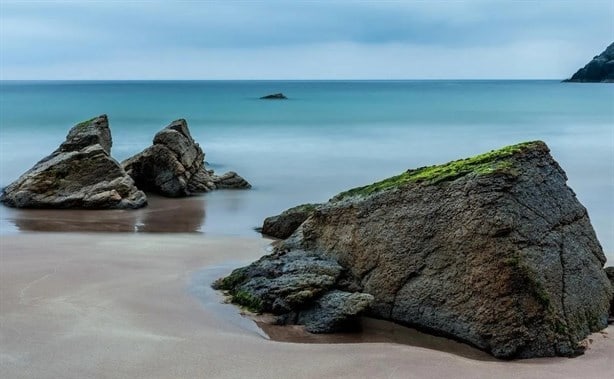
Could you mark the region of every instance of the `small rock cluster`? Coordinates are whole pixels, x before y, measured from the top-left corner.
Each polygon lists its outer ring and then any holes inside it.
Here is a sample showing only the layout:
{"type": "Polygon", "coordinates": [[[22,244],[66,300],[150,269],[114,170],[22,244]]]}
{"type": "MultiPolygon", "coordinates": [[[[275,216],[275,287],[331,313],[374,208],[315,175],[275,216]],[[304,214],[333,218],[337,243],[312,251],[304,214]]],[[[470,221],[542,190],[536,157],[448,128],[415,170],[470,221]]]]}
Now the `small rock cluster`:
{"type": "Polygon", "coordinates": [[[155,135],[152,146],[120,164],[110,156],[112,141],[107,115],[102,115],[75,125],[69,132],[65,140],[56,151],[44,158],[1,192],[0,201],[11,207],[28,208],[132,209],[145,206],[148,202],[144,191],[152,192],[171,197],[180,197],[221,188],[251,188],[250,184],[233,171],[220,176],[205,167],[203,151],[191,136],[185,119],[176,120],[155,135]]]}

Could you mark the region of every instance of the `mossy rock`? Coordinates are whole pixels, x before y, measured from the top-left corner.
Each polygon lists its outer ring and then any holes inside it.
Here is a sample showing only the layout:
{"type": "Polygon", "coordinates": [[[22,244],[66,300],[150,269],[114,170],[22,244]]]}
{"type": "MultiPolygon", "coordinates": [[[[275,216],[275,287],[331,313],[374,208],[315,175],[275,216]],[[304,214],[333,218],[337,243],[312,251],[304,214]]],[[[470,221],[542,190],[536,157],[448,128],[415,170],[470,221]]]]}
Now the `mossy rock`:
{"type": "Polygon", "coordinates": [[[485,175],[503,172],[514,175],[518,175],[513,162],[510,158],[527,150],[533,148],[537,145],[545,145],[540,141],[532,141],[509,146],[472,157],[458,160],[439,165],[428,166],[409,170],[403,173],[366,186],[357,187],[341,193],[334,197],[333,200],[342,200],[350,197],[359,196],[366,196],[398,187],[408,183],[423,183],[432,185],[454,180],[469,174],[485,175]]]}

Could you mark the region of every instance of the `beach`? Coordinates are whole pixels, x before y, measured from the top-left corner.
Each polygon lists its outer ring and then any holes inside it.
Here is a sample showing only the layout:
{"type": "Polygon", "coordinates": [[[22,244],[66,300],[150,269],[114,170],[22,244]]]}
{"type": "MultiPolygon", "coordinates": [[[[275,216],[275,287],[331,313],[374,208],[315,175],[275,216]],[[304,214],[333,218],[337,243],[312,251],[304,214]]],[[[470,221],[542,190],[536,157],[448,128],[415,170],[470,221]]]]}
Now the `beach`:
{"type": "Polygon", "coordinates": [[[209,288],[210,280],[266,253],[270,240],[254,237],[204,236],[197,234],[69,233],[39,233],[4,234],[0,240],[0,376],[4,378],[82,378],[86,377],[145,378],[199,377],[214,378],[359,378],[493,378],[576,378],[581,377],[608,378],[614,368],[614,330],[611,326],[601,333],[591,334],[586,354],[575,358],[549,358],[512,361],[501,361],[455,352],[391,342],[333,343],[294,343],[273,341],[248,318],[241,316],[238,308],[224,303],[223,296],[209,288]]]}
{"type": "Polygon", "coordinates": [[[235,169],[254,186],[248,191],[224,190],[178,199],[148,194],[148,206],[137,210],[69,210],[0,208],[0,377],[5,378],[172,378],[195,377],[218,378],[442,378],[544,378],[608,377],[614,368],[613,327],[587,338],[588,351],[581,357],[501,361],[470,346],[378,320],[363,319],[364,330],[361,334],[309,335],[300,326],[276,327],[244,315],[209,286],[214,280],[268,253],[271,241],[254,232],[264,218],[301,203],[323,203],[343,190],[377,181],[413,168],[470,156],[521,141],[544,139],[569,177],[568,183],[586,207],[608,260],[614,259],[612,224],[612,129],[611,88],[565,87],[554,81],[456,81],[276,82],[98,82],[5,83],[2,89],[0,124],[0,188],[7,185],[59,145],[71,125],[106,111],[113,134],[112,156],[120,161],[148,147],[154,134],[175,118],[186,117],[193,137],[205,150],[207,166],[219,173],[235,169]],[[284,103],[261,103],[257,97],[275,86],[291,97],[284,103]],[[32,117],[32,107],[41,111],[32,117]]]}
{"type": "Polygon", "coordinates": [[[162,378],[337,379],[421,378],[483,379],[611,379],[614,375],[614,5],[611,1],[319,1],[121,1],[0,0],[0,379],[162,378]]]}

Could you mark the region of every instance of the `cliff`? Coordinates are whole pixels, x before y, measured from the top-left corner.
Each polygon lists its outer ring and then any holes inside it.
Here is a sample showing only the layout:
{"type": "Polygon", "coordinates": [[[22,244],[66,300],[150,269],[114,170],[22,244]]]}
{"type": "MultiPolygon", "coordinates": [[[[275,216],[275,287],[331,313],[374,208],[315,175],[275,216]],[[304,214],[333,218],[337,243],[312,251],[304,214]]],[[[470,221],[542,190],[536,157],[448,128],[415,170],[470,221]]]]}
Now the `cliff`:
{"type": "Polygon", "coordinates": [[[614,82],[614,43],[612,43],[600,54],[592,59],[589,63],[579,70],[569,79],[565,80],[565,82],[614,82]]]}

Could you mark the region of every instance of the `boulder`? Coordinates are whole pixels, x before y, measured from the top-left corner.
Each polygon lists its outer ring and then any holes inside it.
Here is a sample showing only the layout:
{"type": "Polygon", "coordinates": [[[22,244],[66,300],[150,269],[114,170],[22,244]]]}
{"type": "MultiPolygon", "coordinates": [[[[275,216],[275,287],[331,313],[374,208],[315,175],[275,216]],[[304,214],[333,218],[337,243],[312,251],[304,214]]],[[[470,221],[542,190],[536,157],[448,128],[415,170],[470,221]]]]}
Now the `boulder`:
{"type": "Polygon", "coordinates": [[[600,54],[596,56],[588,63],[584,67],[579,69],[571,78],[564,81],[565,82],[614,82],[614,43],[612,43],[600,54]]]}
{"type": "Polygon", "coordinates": [[[260,97],[260,99],[271,100],[284,100],[288,98],[282,93],[274,93],[276,94],[271,94],[264,96],[260,97]]]}
{"type": "Polygon", "coordinates": [[[268,217],[263,221],[263,226],[258,230],[263,234],[277,238],[284,239],[290,236],[311,214],[317,208],[318,204],[303,204],[286,210],[279,215],[268,217]]]}
{"type": "MultiPolygon", "coordinates": [[[[446,164],[415,169],[370,185],[353,189],[340,194],[316,209],[289,238],[277,245],[273,254],[303,254],[311,258],[337,262],[343,269],[334,284],[307,301],[303,308],[313,307],[315,301],[334,290],[371,294],[374,299],[367,311],[369,315],[407,325],[466,342],[501,358],[521,358],[574,355],[581,352],[578,343],[590,333],[606,328],[612,288],[603,269],[605,257],[592,227],[586,210],[566,183],[567,178],[543,142],[535,141],[516,145],[446,164]]],[[[266,291],[253,291],[244,284],[251,280],[250,269],[234,287],[244,289],[257,301],[269,295],[266,291]]],[[[270,258],[265,257],[255,264],[261,265],[270,258]]]]}
{"type": "Polygon", "coordinates": [[[66,139],[55,152],[41,160],[14,182],[5,188],[0,196],[0,201],[9,206],[21,208],[78,208],[89,209],[134,208],[145,206],[147,202],[145,194],[137,189],[133,181],[126,173],[117,161],[110,156],[112,141],[107,116],[103,115],[73,126],[66,139]]]}
{"type": "Polygon", "coordinates": [[[373,297],[367,294],[336,291],[325,293],[337,283],[342,282],[343,269],[335,260],[318,255],[300,251],[278,252],[264,257],[248,266],[235,270],[228,276],[215,282],[213,288],[228,291],[234,302],[256,312],[269,312],[278,316],[277,322],[281,324],[304,324],[309,331],[318,333],[323,332],[345,331],[357,327],[359,314],[371,303],[373,297]]]}
{"type": "Polygon", "coordinates": [[[204,152],[191,136],[186,120],[180,119],[173,122],[155,135],[153,145],[121,163],[126,171],[134,180],[140,189],[157,193],[170,197],[181,197],[201,192],[206,192],[219,188],[250,188],[249,183],[232,171],[218,178],[212,171],[206,169],[204,159],[204,152]]]}
{"type": "Polygon", "coordinates": [[[249,183],[243,178],[234,171],[230,171],[220,176],[213,175],[212,180],[215,185],[216,189],[247,189],[251,188],[251,184],[249,183]]]}

